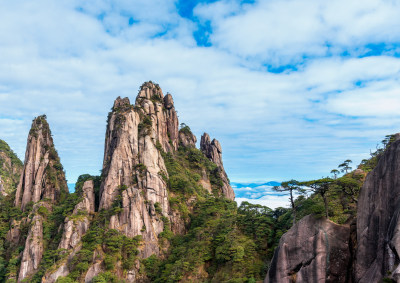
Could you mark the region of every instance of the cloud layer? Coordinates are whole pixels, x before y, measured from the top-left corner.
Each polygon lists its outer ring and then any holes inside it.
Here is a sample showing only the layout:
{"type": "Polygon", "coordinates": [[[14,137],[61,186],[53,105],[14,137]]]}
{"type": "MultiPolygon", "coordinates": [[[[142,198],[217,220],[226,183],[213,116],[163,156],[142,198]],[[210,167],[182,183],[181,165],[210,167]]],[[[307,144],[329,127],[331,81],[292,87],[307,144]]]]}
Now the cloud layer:
{"type": "Polygon", "coordinates": [[[225,167],[231,180],[245,182],[266,180],[305,179],[324,176],[344,160],[350,158],[356,163],[363,159],[385,135],[399,131],[400,83],[400,30],[398,18],[400,7],[397,1],[375,0],[348,2],[337,0],[322,3],[316,0],[278,1],[200,1],[183,13],[183,1],[52,1],[14,1],[3,3],[0,15],[0,138],[6,140],[22,159],[31,120],[36,116],[46,112],[69,182],[74,182],[81,173],[97,174],[101,168],[107,114],[117,96],[127,96],[134,99],[141,84],[148,80],[156,81],[165,91],[173,94],[180,121],[189,125],[198,137],[206,130],[223,145],[225,167]]]}

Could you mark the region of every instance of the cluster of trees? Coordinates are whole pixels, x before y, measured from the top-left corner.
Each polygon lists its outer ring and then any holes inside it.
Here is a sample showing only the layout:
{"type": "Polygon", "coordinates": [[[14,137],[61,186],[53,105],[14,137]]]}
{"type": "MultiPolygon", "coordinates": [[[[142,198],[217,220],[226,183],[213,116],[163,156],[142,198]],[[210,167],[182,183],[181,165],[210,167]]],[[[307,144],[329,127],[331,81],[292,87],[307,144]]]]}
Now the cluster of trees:
{"type": "Polygon", "coordinates": [[[293,226],[296,222],[298,211],[298,207],[302,205],[302,201],[306,198],[300,197],[296,202],[296,196],[301,196],[309,192],[311,193],[311,198],[315,198],[317,196],[322,200],[324,209],[324,215],[328,220],[331,214],[329,206],[330,204],[329,198],[342,199],[342,210],[354,209],[357,202],[358,195],[362,185],[365,175],[363,171],[359,171],[351,172],[352,168],[349,164],[353,162],[348,159],[339,165],[338,168],[331,171],[332,177],[325,177],[318,179],[306,181],[301,181],[293,180],[282,182],[280,186],[275,186],[274,191],[283,192],[289,195],[290,204],[292,213],[293,226]],[[344,173],[344,176],[339,177],[340,172],[344,173]],[[346,199],[346,204],[343,200],[346,199]]]}
{"type": "Polygon", "coordinates": [[[146,274],[152,282],[238,282],[256,282],[264,279],[274,250],[282,234],[287,228],[280,230],[280,218],[276,211],[264,206],[243,202],[238,208],[235,202],[222,198],[209,196],[197,203],[191,216],[190,226],[186,234],[174,236],[171,241],[171,246],[167,257],[163,260],[154,255],[144,260],[146,274]]]}

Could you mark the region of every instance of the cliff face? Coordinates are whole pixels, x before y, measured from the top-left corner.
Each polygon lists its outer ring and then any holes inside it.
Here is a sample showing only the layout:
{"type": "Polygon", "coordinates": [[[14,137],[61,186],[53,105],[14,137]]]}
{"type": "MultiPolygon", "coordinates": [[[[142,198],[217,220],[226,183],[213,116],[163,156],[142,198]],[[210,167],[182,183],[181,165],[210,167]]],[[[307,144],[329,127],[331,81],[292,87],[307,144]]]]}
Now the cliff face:
{"type": "Polygon", "coordinates": [[[399,221],[400,209],[400,137],[397,133],[396,139],[388,148],[380,159],[375,169],[368,174],[361,191],[358,202],[357,217],[357,245],[355,271],[355,276],[356,282],[377,282],[388,276],[400,283],[400,269],[397,268],[400,262],[399,254],[400,250],[400,225],[399,221]]]}
{"type": "Polygon", "coordinates": [[[302,219],[287,232],[281,238],[271,263],[270,269],[264,282],[267,283],[278,282],[282,283],[301,282],[349,282],[351,277],[350,272],[351,258],[349,246],[349,236],[350,228],[347,226],[338,225],[326,219],[317,219],[310,215],[302,219]]]}
{"type": "MultiPolygon", "coordinates": [[[[15,205],[24,211],[30,209],[32,204],[33,208],[30,212],[28,218],[23,220],[30,226],[21,260],[21,264],[19,272],[18,283],[36,272],[38,268],[43,255],[43,222],[48,212],[52,210],[52,205],[59,202],[62,195],[68,194],[67,186],[64,174],[58,155],[54,147],[49,126],[46,120],[45,116],[38,116],[33,122],[28,138],[27,147],[23,171],[16,192],[15,205]]],[[[13,238],[12,234],[19,234],[19,231],[10,230],[10,237],[13,238]]]]}
{"type": "Polygon", "coordinates": [[[31,227],[29,231],[22,257],[20,269],[18,278],[18,282],[22,282],[22,280],[31,275],[38,269],[41,260],[43,255],[43,220],[42,215],[34,214],[33,218],[31,222],[31,227]]]}
{"type": "Polygon", "coordinates": [[[207,157],[214,163],[218,166],[218,173],[222,180],[222,192],[225,197],[231,200],[234,200],[235,196],[234,192],[229,182],[228,177],[223,166],[222,157],[222,148],[218,140],[214,139],[211,142],[210,136],[206,133],[204,133],[201,138],[200,147],[201,150],[204,154],[207,157]]]}
{"type": "Polygon", "coordinates": [[[151,93],[155,88],[144,87],[137,97],[136,111],[130,104],[128,99],[117,99],[114,104],[113,111],[109,117],[109,121],[106,136],[103,170],[104,180],[101,185],[100,200],[100,209],[119,208],[118,212],[110,218],[110,228],[118,230],[130,238],[141,234],[145,243],[142,253],[144,257],[159,252],[157,235],[163,231],[164,224],[160,216],[156,215],[154,206],[157,204],[161,209],[163,216],[168,217],[169,206],[166,182],[162,179],[162,174],[167,174],[163,159],[157,148],[157,141],[167,150],[172,150],[172,145],[168,143],[167,126],[165,112],[162,102],[158,102],[163,98],[159,95],[159,100],[151,101],[150,98],[162,92],[151,93]]]}
{"type": "Polygon", "coordinates": [[[62,193],[68,193],[68,190],[65,178],[59,158],[54,146],[49,126],[45,116],[38,116],[33,122],[28,138],[23,171],[16,191],[15,206],[19,207],[24,211],[29,202],[35,203],[43,199],[47,199],[54,203],[60,199],[62,193]]]}
{"type": "Polygon", "coordinates": [[[23,165],[22,163],[12,150],[10,148],[8,144],[4,141],[0,139],[0,193],[4,196],[12,193],[15,189],[19,180],[22,171],[23,165]]]}

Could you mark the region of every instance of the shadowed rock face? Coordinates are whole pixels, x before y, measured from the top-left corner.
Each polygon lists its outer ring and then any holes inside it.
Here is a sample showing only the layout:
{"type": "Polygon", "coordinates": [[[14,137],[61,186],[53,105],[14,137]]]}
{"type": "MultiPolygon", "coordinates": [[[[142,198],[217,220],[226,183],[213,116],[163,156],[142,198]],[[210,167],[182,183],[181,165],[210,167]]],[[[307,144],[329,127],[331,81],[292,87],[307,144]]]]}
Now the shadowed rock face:
{"type": "Polygon", "coordinates": [[[351,259],[349,244],[349,235],[350,229],[348,226],[338,225],[326,219],[316,219],[314,216],[310,215],[303,218],[286,233],[282,237],[276,250],[272,261],[271,266],[264,283],[273,283],[277,282],[281,283],[304,282],[348,282],[349,278],[351,259]]]}
{"type": "Polygon", "coordinates": [[[222,159],[222,149],[220,144],[218,140],[214,139],[211,142],[210,136],[206,133],[204,133],[201,138],[200,147],[201,151],[203,152],[205,156],[218,166],[220,176],[223,182],[222,191],[226,198],[231,199],[229,200],[234,200],[235,196],[234,192],[229,182],[228,177],[224,169],[222,159]]]}
{"type": "Polygon", "coordinates": [[[400,146],[399,135],[397,133],[396,140],[386,150],[374,170],[368,174],[361,190],[358,202],[357,217],[357,245],[355,271],[355,276],[356,282],[378,282],[390,274],[392,278],[400,282],[400,269],[395,268],[400,264],[399,256],[400,248],[400,146]]]}

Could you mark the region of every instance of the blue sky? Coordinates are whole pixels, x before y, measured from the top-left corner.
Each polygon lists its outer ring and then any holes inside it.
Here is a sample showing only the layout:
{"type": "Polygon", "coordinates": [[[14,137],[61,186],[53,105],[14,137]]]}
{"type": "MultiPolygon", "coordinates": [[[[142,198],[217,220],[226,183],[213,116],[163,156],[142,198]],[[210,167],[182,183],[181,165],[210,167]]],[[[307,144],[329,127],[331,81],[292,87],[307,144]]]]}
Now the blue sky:
{"type": "Polygon", "coordinates": [[[82,173],[98,174],[101,167],[107,114],[117,96],[129,96],[133,101],[142,82],[152,80],[160,84],[164,92],[172,92],[181,122],[188,124],[198,137],[205,131],[220,141],[223,147],[224,164],[231,180],[238,183],[276,181],[294,178],[302,180],[324,176],[344,160],[351,159],[356,163],[367,156],[385,135],[400,131],[400,20],[400,2],[383,0],[347,1],[288,0],[272,1],[172,1],[166,0],[126,1],[2,1],[0,15],[0,137],[8,142],[20,157],[24,156],[27,135],[32,118],[46,112],[53,133],[55,142],[71,184],[82,173]]]}

